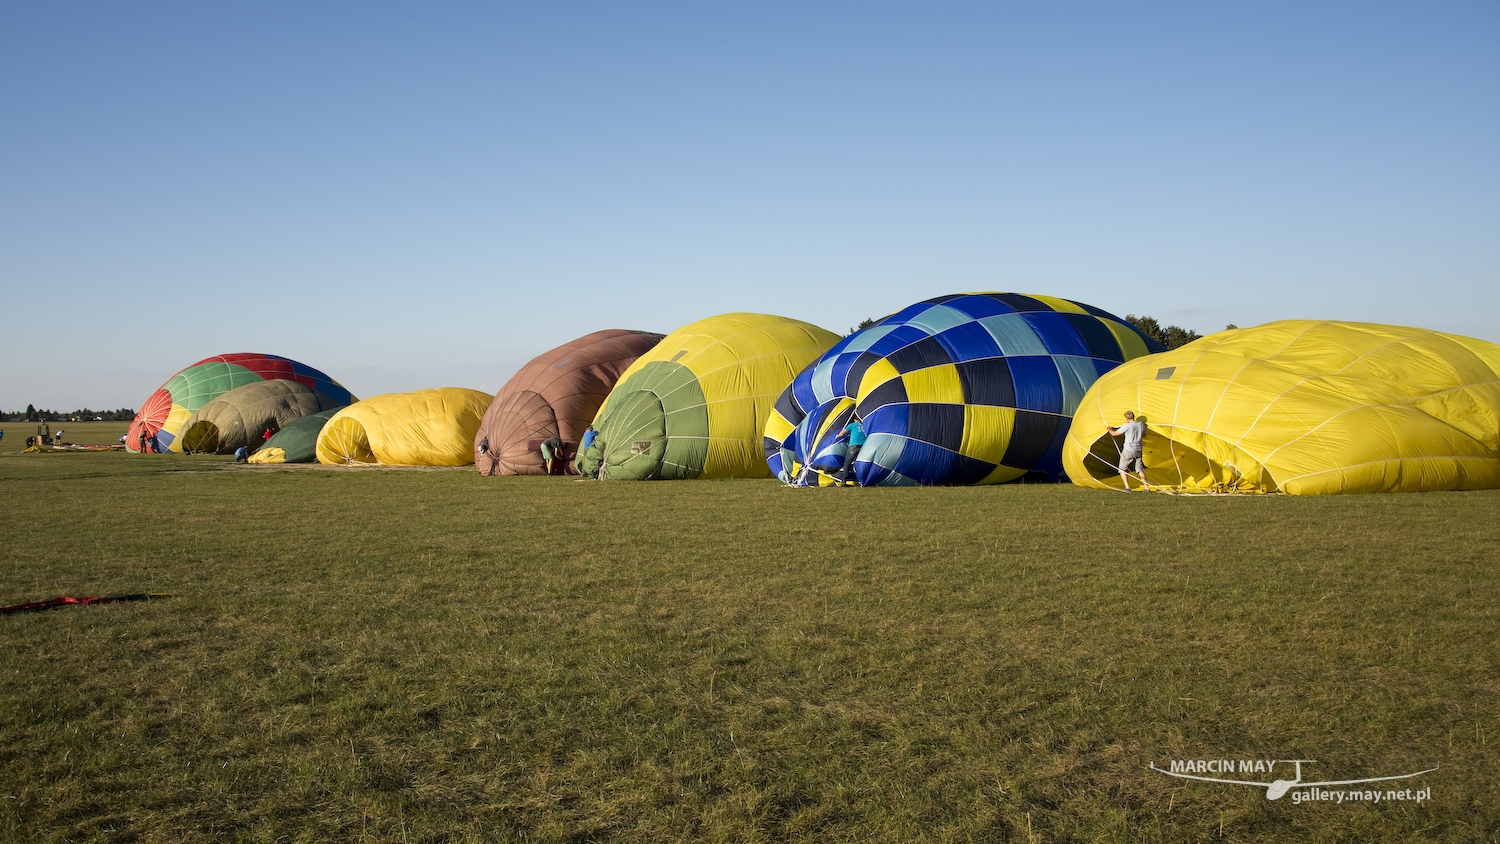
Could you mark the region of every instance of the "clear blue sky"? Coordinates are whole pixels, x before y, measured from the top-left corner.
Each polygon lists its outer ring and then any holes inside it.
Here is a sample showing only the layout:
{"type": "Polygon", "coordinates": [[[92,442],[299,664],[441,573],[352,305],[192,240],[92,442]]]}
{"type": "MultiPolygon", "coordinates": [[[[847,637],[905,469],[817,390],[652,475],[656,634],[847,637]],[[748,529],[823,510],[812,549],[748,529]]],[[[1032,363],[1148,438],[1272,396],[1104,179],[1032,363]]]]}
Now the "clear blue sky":
{"type": "Polygon", "coordinates": [[[209,354],[247,350],[286,355],[323,369],[360,395],[450,385],[494,391],[529,357],[592,330],[613,327],[668,331],[695,319],[736,309],[784,314],[840,331],[930,296],[973,289],[1055,294],[1204,331],[1287,318],[1335,318],[1419,325],[1500,341],[1500,11],[1498,3],[577,4],[40,3],[6,0],[0,7],[0,407],[136,406],[175,370],[209,354]]]}

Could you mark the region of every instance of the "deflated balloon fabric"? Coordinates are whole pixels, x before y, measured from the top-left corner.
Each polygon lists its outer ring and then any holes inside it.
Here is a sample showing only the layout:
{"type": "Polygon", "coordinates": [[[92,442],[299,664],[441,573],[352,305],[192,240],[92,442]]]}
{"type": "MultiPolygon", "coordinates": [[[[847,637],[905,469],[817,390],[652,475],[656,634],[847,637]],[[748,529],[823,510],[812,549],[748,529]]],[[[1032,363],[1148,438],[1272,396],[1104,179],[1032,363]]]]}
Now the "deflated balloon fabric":
{"type": "Polygon", "coordinates": [[[701,320],[675,330],[632,364],[609,395],[594,421],[598,436],[584,458],[585,474],[602,473],[606,479],[667,479],[765,477],[768,473],[760,448],[760,437],[777,397],[798,371],[839,340],[837,335],[806,322],[767,314],[730,313],[701,320]]]}
{"type": "MultiPolygon", "coordinates": [[[[481,423],[474,440],[474,462],[480,474],[497,475],[546,474],[539,443],[555,436],[564,441],[566,456],[574,455],[586,428],[629,365],[658,344],[663,335],[631,330],[609,329],[589,334],[535,357],[511,378],[493,399],[481,423]]],[[[570,459],[564,462],[569,473],[575,471],[570,459]]]]}
{"type": "Polygon", "coordinates": [[[1212,334],[1168,353],[1125,364],[1099,379],[1084,398],[1067,437],[1064,459],[1069,477],[1081,486],[1120,489],[1118,441],[1104,433],[1105,425],[1119,425],[1124,410],[1131,410],[1147,424],[1144,455],[1146,481],[1156,487],[1186,491],[1280,492],[1306,494],[1484,489],[1500,487],[1500,346],[1482,340],[1410,327],[1351,322],[1291,320],[1212,334]]]}
{"type": "Polygon", "coordinates": [[[841,340],[796,377],[779,399],[764,431],[763,456],[773,475],[800,485],[827,484],[845,460],[849,442],[843,431],[856,414],[868,438],[856,457],[851,477],[862,485],[991,484],[1019,479],[1062,480],[1061,448],[1071,415],[1095,378],[1126,361],[1164,348],[1121,319],[1098,308],[1058,297],[1004,293],[972,293],[944,296],[917,303],[841,340]]]}
{"type": "Polygon", "coordinates": [[[318,438],[316,451],[319,462],[327,464],[362,464],[460,466],[472,463],[474,435],[492,398],[487,393],[463,388],[435,388],[406,393],[380,395],[356,403],[338,412],[323,427],[318,438]]]}

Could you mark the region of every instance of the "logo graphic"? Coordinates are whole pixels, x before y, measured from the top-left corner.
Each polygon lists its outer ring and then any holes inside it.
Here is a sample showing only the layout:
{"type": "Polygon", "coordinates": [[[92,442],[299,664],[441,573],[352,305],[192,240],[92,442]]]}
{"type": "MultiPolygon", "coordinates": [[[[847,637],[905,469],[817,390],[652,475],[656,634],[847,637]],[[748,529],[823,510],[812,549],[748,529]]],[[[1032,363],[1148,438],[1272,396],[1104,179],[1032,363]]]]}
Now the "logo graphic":
{"type": "Polygon", "coordinates": [[[1351,799],[1375,802],[1382,800],[1415,800],[1419,802],[1430,798],[1431,789],[1381,792],[1340,791],[1336,792],[1319,791],[1325,787],[1352,785],[1406,779],[1437,771],[1438,767],[1407,774],[1337,781],[1304,782],[1301,764],[1313,764],[1316,760],[1294,759],[1261,759],[1247,760],[1215,759],[1211,760],[1173,760],[1165,770],[1150,762],[1150,769],[1168,776],[1210,782],[1251,786],[1265,788],[1267,800],[1277,800],[1293,789],[1307,790],[1301,793],[1294,793],[1294,802],[1300,803],[1306,800],[1335,800],[1342,803],[1347,795],[1358,795],[1351,799]],[[1278,779],[1268,782],[1207,776],[1201,775],[1207,773],[1272,773],[1277,764],[1291,764],[1295,767],[1293,779],[1278,779]]]}

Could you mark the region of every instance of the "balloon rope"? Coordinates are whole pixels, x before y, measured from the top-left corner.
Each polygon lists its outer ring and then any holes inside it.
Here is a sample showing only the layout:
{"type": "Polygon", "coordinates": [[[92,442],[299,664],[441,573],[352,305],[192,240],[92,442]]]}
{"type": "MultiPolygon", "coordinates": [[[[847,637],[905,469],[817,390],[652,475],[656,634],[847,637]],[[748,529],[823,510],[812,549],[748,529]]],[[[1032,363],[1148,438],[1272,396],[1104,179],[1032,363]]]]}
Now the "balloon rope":
{"type": "Polygon", "coordinates": [[[1168,436],[1168,440],[1173,459],[1174,467],[1177,477],[1177,482],[1179,486],[1184,484],[1183,474],[1176,450],[1176,445],[1175,438],[1168,436]]]}

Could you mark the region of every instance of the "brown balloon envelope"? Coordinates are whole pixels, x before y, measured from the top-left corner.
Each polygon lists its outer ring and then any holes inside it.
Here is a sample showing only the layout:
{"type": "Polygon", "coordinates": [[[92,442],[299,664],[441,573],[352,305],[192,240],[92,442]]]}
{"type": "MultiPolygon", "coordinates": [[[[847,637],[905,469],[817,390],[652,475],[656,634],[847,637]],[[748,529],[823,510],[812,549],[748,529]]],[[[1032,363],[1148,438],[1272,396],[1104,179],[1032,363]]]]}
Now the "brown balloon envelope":
{"type": "Polygon", "coordinates": [[[566,472],[575,473],[572,462],[584,431],[620,377],[637,358],[654,347],[665,335],[620,329],[597,331],[548,351],[530,361],[497,393],[475,436],[475,466],[482,475],[545,475],[540,443],[554,436],[565,442],[566,472]],[[480,447],[488,439],[488,452],[480,447]]]}

